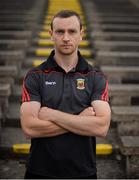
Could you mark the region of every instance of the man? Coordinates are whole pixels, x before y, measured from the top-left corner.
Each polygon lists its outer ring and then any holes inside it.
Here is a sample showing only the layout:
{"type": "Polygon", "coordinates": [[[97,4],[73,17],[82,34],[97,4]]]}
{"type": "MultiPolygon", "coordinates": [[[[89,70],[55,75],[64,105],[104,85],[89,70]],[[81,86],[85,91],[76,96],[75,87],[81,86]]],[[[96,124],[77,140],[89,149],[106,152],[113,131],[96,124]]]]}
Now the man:
{"type": "Polygon", "coordinates": [[[79,16],[76,12],[68,10],[63,10],[55,15],[52,21],[50,33],[54,42],[54,49],[46,61],[39,66],[30,70],[26,76],[23,83],[23,93],[21,109],[21,122],[22,128],[26,136],[31,139],[31,147],[25,178],[97,178],[96,165],[96,145],[95,136],[105,137],[109,128],[111,112],[108,102],[108,83],[104,75],[100,72],[96,72],[93,67],[87,63],[78,50],[78,46],[81,40],[82,40],[83,32],[81,21],[79,16]]]}

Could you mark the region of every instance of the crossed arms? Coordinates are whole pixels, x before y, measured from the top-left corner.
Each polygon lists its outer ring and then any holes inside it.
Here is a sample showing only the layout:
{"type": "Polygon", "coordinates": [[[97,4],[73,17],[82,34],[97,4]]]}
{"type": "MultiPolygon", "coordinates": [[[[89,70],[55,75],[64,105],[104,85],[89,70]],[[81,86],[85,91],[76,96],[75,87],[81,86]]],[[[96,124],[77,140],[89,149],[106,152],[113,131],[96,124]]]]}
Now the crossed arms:
{"type": "Polygon", "coordinates": [[[40,107],[40,103],[35,101],[27,102],[22,103],[20,111],[21,126],[27,138],[48,137],[50,137],[60,135],[68,132],[72,132],[76,134],[87,136],[96,136],[105,137],[109,128],[111,116],[111,111],[108,103],[104,101],[98,100],[91,102],[91,107],[89,107],[85,109],[78,115],[74,115],[57,110],[52,109],[47,107],[40,107]]]}

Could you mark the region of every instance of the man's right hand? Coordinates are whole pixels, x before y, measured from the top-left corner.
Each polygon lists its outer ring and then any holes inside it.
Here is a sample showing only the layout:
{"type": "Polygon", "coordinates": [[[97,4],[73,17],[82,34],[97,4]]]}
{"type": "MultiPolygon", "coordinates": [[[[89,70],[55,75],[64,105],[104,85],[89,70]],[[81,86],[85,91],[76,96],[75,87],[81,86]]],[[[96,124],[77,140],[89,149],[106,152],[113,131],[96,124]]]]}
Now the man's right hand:
{"type": "Polygon", "coordinates": [[[85,116],[95,116],[95,112],[93,108],[94,107],[89,107],[85,109],[78,115],[85,116]]]}

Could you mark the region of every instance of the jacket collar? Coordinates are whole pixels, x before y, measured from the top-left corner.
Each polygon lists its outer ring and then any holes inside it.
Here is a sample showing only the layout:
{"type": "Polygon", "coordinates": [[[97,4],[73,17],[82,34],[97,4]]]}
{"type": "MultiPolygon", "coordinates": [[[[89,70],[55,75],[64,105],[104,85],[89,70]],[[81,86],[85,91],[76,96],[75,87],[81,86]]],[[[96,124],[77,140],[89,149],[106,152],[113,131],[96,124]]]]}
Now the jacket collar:
{"type": "MultiPolygon", "coordinates": [[[[79,51],[78,52],[78,62],[76,66],[77,67],[73,69],[69,72],[73,71],[71,72],[81,72],[89,70],[88,69],[88,64],[86,60],[82,57],[79,51]]],[[[63,71],[63,70],[56,62],[54,58],[55,51],[53,50],[49,56],[46,63],[47,64],[47,68],[50,69],[55,69],[56,70],[63,71]]]]}

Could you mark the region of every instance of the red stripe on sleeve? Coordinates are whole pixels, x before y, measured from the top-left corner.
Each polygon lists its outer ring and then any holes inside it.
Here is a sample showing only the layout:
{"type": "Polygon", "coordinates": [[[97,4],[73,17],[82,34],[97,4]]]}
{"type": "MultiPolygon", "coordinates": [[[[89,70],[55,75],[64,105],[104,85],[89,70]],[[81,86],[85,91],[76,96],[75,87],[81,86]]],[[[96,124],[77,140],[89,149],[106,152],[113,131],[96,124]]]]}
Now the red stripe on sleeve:
{"type": "Polygon", "coordinates": [[[22,101],[24,101],[22,102],[27,101],[27,97],[24,87],[23,88],[22,101]]]}
{"type": "Polygon", "coordinates": [[[101,100],[108,101],[109,101],[108,92],[108,81],[106,81],[106,86],[104,91],[101,97],[101,100]]]}
{"type": "Polygon", "coordinates": [[[22,102],[26,101],[25,100],[25,93],[23,88],[22,90],[22,102]]]}
{"type": "Polygon", "coordinates": [[[22,97],[22,101],[30,101],[30,98],[29,93],[28,93],[26,88],[25,87],[24,80],[23,83],[23,90],[22,97]]]}

